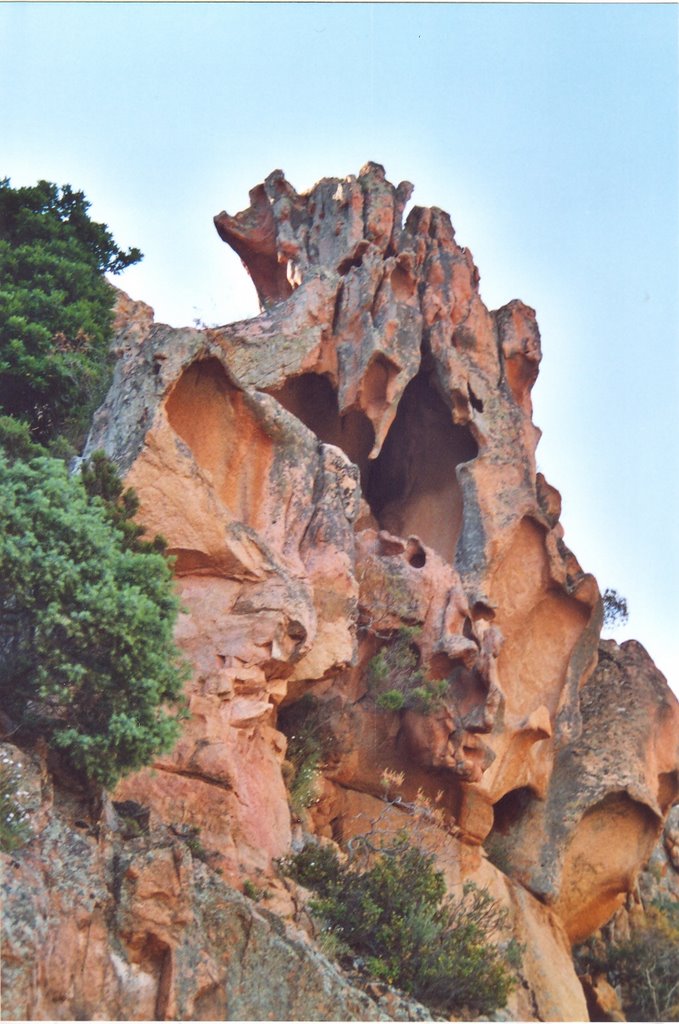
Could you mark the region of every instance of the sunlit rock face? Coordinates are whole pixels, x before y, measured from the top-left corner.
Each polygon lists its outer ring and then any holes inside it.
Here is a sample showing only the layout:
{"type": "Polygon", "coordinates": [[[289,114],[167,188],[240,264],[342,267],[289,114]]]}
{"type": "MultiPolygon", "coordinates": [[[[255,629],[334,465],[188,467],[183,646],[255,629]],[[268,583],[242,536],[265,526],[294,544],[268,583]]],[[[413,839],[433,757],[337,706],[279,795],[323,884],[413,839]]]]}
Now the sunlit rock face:
{"type": "Polygon", "coordinates": [[[558,493],[536,470],[531,394],[542,354],[535,312],[518,300],[489,312],[479,294],[479,273],[443,210],[413,207],[403,221],[412,185],[388,183],[382,166],[369,162],[357,177],[324,179],[302,195],[277,170],[251,192],[248,210],[214,218],[219,235],[240,255],[261,299],[262,313],[253,319],[207,330],[155,325],[147,307],[121,296],[118,309],[115,382],[96,418],[86,453],[103,447],[141,499],[139,519],[168,540],[183,606],[176,637],[195,669],[187,691],[191,717],[174,752],[121,784],[115,798],[149,804],[159,821],[194,825],[225,880],[237,884],[248,871],[268,877],[303,829],[341,842],[378,817],[385,804],[384,771],[402,780],[388,798],[401,807],[422,799],[438,809],[427,839],[452,884],[467,876],[491,887],[509,908],[514,934],[531,947],[510,1010],[518,1019],[587,1019],[584,998],[570,961],[568,938],[581,938],[611,915],[649,853],[677,791],[677,713],[675,700],[640,648],[598,648],[602,614],[598,585],[564,544],[558,493]],[[316,801],[302,817],[291,813],[286,786],[286,714],[306,693],[315,696],[326,736],[316,801]],[[600,837],[617,853],[603,865],[600,837]],[[621,744],[630,720],[635,738],[621,744]]]}
{"type": "Polygon", "coordinates": [[[581,693],[582,730],[579,738],[557,751],[546,798],[539,801],[529,790],[516,790],[497,805],[490,852],[507,866],[513,876],[555,908],[573,942],[580,942],[609,919],[635,886],[640,867],[649,859],[677,793],[677,737],[679,730],[679,707],[664,679],[640,644],[629,640],[620,647],[612,641],[601,642],[597,669],[581,693]]]}

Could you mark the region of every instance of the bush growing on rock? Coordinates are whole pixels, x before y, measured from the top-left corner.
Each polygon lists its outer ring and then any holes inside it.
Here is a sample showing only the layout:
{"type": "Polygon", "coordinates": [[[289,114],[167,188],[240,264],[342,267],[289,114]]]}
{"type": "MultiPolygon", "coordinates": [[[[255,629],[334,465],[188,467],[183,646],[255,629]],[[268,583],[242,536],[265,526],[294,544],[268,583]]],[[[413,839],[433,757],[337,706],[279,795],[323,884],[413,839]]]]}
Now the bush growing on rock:
{"type": "Polygon", "coordinates": [[[123,774],[147,765],[157,753],[168,750],[177,739],[182,711],[167,707],[180,699],[185,671],[173,642],[173,626],[179,609],[168,563],[158,552],[140,549],[131,533],[126,533],[103,498],[89,496],[79,478],[70,478],[63,462],[46,457],[10,463],[0,450],[0,696],[4,710],[21,729],[45,735],[51,746],[63,752],[72,766],[91,782],[111,788],[123,774]]]}
{"type": "Polygon", "coordinates": [[[300,700],[280,711],[277,727],[289,738],[283,771],[293,813],[299,820],[303,820],[305,812],[317,799],[322,766],[333,745],[332,736],[327,727],[326,717],[322,704],[311,694],[305,694],[300,700]]]}
{"type": "Polygon", "coordinates": [[[368,687],[378,707],[386,711],[394,712],[409,709],[428,715],[439,706],[449,687],[448,680],[430,680],[420,666],[420,659],[416,641],[420,631],[418,627],[401,627],[368,663],[368,687]]]}
{"type": "Polygon", "coordinates": [[[618,989],[626,1017],[629,1021],[679,1021],[679,905],[657,902],[647,909],[644,923],[634,926],[628,940],[620,942],[599,939],[591,940],[576,951],[576,963],[580,973],[604,973],[612,985],[618,989]]]}
{"type": "Polygon", "coordinates": [[[368,867],[360,868],[351,863],[341,864],[332,847],[310,845],[282,863],[283,870],[297,881],[319,893],[309,907],[322,923],[322,936],[332,936],[336,949],[349,951],[360,959],[370,975],[402,989],[433,1009],[447,1014],[465,1010],[485,1015],[504,1005],[515,982],[514,971],[520,964],[521,948],[512,940],[503,948],[496,940],[507,914],[486,891],[468,882],[458,897],[447,896],[443,874],[434,868],[434,857],[410,845],[403,835],[388,850],[385,846],[368,867]]]}

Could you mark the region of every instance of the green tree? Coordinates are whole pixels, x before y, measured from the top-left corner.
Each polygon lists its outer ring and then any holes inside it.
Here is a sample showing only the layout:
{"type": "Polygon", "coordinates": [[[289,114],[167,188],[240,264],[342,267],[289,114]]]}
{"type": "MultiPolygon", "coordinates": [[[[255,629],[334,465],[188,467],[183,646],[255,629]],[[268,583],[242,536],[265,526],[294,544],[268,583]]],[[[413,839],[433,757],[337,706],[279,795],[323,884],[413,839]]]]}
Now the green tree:
{"type": "Polygon", "coordinates": [[[43,181],[32,187],[12,189],[9,179],[0,180],[0,412],[28,423],[34,441],[45,443],[62,434],[76,447],[82,443],[91,415],[104,396],[111,374],[109,351],[115,293],[104,277],[105,272],[115,274],[142,259],[139,249],[120,250],[106,225],[92,221],[88,215],[89,204],[82,192],[43,181]]]}
{"type": "Polygon", "coordinates": [[[69,478],[64,462],[44,457],[11,463],[0,453],[0,699],[3,708],[22,729],[38,729],[89,781],[111,788],[122,775],[149,763],[157,753],[170,749],[177,737],[182,710],[177,708],[186,672],[173,641],[173,626],[179,609],[168,564],[162,554],[136,546],[119,526],[103,498],[89,496],[79,478],[69,478]]]}

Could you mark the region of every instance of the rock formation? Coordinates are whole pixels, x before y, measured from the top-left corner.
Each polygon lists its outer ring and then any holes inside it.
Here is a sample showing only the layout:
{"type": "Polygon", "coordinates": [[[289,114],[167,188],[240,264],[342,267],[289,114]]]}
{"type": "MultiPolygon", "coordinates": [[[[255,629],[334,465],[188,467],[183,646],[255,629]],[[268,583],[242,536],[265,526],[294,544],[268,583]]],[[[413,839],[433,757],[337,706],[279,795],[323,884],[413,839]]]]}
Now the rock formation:
{"type": "Polygon", "coordinates": [[[271,894],[271,909],[290,920],[296,899],[277,879],[275,862],[309,831],[341,844],[379,818],[385,830],[413,822],[407,807],[437,805],[436,821],[418,821],[417,839],[434,851],[451,887],[467,877],[485,886],[509,908],[513,932],[526,947],[521,981],[508,1006],[516,1019],[585,1020],[587,1011],[569,947],[607,921],[632,889],[678,791],[679,709],[663,678],[638,643],[599,645],[603,609],[599,588],[564,543],[559,494],[536,470],[531,394],[542,355],[534,311],[517,300],[492,313],[480,300],[478,271],[443,210],[414,207],[402,223],[412,185],[391,186],[379,164],[368,163],[356,178],[326,179],[299,195],[278,170],[252,191],[246,212],[215,217],[218,233],[241,257],[261,298],[261,316],[215,329],[176,329],[154,323],[150,308],[120,296],[116,329],[114,383],[95,420],[86,453],[104,448],[140,497],[140,522],[168,538],[183,608],[176,636],[195,669],[187,691],[191,715],[176,749],[150,769],[123,780],[114,796],[116,806],[146,807],[160,841],[113,853],[120,824],[89,839],[63,823],[45,780],[35,813],[44,828],[8,871],[24,887],[38,925],[33,932],[11,924],[8,968],[13,992],[6,1016],[136,1016],[198,1018],[246,1016],[393,1019],[326,966],[278,920],[228,890],[251,878],[271,894]],[[306,812],[291,813],[286,783],[286,715],[309,693],[323,722],[323,761],[314,802],[306,812]],[[304,959],[302,976],[268,1004],[242,992],[259,956],[270,975],[290,978],[289,962],[304,959]],[[185,828],[200,829],[200,842],[221,883],[186,853],[185,828]],[[91,970],[100,973],[104,1004],[95,1007],[78,979],[91,970]],[[62,861],[64,843],[80,861],[82,892],[62,861]],[[317,1002],[296,1003],[295,989],[321,992],[317,1002]],[[235,952],[208,953],[216,932],[235,952]],[[37,968],[37,938],[55,952],[37,968]],[[385,775],[402,780],[385,805],[385,775]],[[376,680],[376,664],[386,665],[386,682],[376,680]]]}

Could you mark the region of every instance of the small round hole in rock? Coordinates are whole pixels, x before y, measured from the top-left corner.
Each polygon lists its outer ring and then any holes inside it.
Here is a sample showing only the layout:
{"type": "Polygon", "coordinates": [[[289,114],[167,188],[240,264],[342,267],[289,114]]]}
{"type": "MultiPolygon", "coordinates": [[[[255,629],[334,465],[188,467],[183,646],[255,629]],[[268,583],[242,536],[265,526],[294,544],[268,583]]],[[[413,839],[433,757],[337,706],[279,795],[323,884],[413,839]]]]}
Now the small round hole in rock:
{"type": "Polygon", "coordinates": [[[422,568],[426,563],[426,553],[420,542],[413,538],[409,538],[406,550],[407,559],[410,565],[415,568],[422,568]]]}

